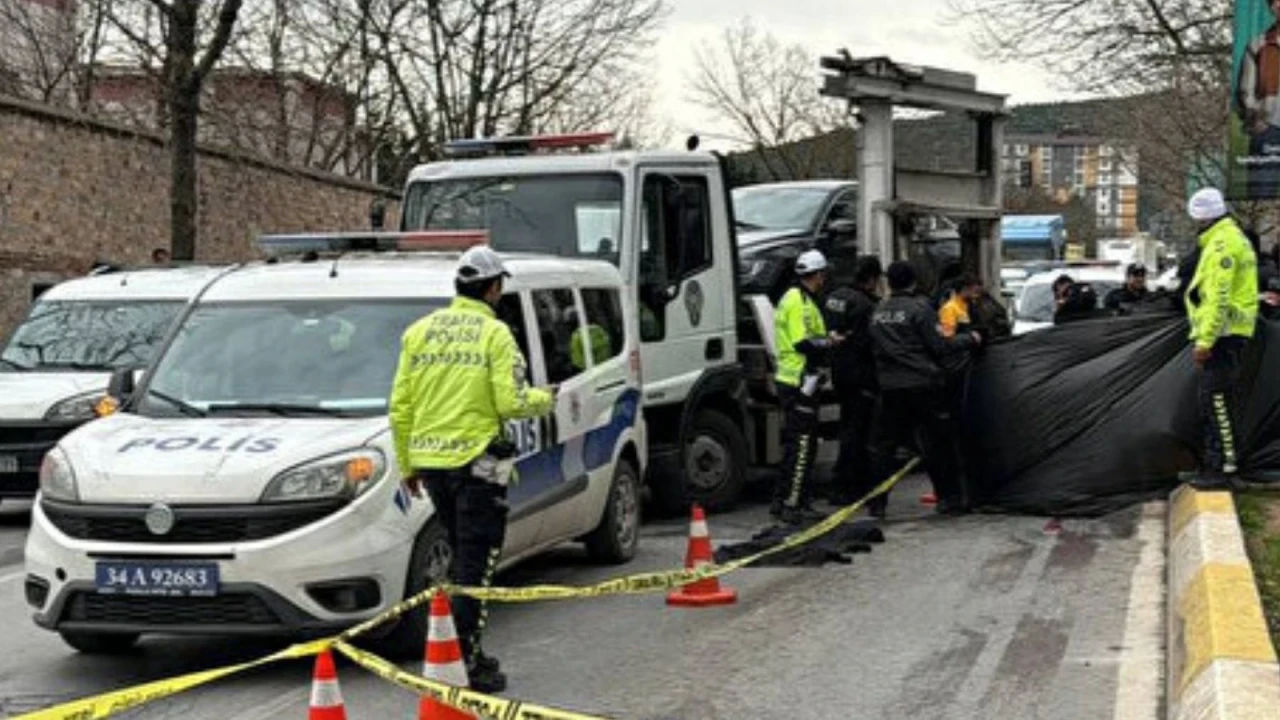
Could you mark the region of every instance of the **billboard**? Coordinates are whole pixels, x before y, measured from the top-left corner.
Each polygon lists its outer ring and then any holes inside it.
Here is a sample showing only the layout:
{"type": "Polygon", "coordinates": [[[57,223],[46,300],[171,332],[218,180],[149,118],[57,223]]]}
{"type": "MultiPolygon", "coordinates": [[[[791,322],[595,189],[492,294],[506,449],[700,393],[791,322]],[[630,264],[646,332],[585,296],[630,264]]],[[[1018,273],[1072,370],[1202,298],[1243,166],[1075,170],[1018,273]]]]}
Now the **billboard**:
{"type": "Polygon", "coordinates": [[[1235,0],[1232,87],[1229,119],[1227,195],[1234,200],[1269,199],[1280,198],[1280,28],[1277,24],[1280,0],[1235,0]]]}

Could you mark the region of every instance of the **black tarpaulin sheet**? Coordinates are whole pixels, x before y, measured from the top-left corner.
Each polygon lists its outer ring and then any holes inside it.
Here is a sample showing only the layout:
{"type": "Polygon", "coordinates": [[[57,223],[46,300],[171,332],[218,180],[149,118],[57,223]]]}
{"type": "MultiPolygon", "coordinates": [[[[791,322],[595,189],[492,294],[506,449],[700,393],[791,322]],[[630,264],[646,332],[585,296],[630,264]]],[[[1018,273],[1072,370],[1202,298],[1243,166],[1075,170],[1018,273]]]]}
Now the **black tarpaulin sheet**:
{"type": "MultiPolygon", "coordinates": [[[[977,504],[998,511],[1051,515],[1099,515],[1166,493],[1176,486],[1178,472],[1196,469],[1201,444],[1195,381],[1185,318],[1176,311],[1151,310],[1133,315],[1092,319],[1048,328],[988,346],[970,371],[961,418],[962,453],[977,504]]],[[[1236,438],[1245,477],[1272,481],[1280,477],[1280,323],[1261,320],[1246,359],[1235,415],[1236,438]]]]}

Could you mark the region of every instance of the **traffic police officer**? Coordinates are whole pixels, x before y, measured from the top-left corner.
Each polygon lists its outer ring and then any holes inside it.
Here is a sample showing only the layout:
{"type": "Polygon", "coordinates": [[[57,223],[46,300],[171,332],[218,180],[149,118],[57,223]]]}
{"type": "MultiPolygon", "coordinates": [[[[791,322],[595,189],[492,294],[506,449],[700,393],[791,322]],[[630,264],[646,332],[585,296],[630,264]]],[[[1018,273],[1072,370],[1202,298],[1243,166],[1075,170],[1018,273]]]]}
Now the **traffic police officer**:
{"type": "Polygon", "coordinates": [[[827,362],[834,338],[828,335],[817,297],[825,284],[827,263],[823,253],[810,249],[799,256],[794,267],[799,281],[780,298],[775,317],[775,332],[778,367],[775,378],[784,413],[784,437],[783,480],[777,486],[770,514],[788,524],[800,524],[810,512],[810,482],[817,441],[819,367],[827,362]]]}
{"type": "Polygon", "coordinates": [[[1249,241],[1228,211],[1221,191],[1207,187],[1194,194],[1188,204],[1189,215],[1199,225],[1199,257],[1195,272],[1187,289],[1185,302],[1189,320],[1194,362],[1199,372],[1199,400],[1204,442],[1202,467],[1198,483],[1204,486],[1227,485],[1238,469],[1231,420],[1231,396],[1237,383],[1245,345],[1254,334],[1258,307],[1257,258],[1249,241]]]}
{"type": "MultiPolygon", "coordinates": [[[[527,386],[525,361],[509,327],[497,318],[494,310],[503,293],[503,278],[510,277],[497,254],[486,246],[476,246],[461,255],[455,280],[456,296],[451,305],[416,321],[403,333],[401,354],[389,403],[389,414],[401,476],[416,498],[424,485],[452,546],[451,580],[462,586],[487,586],[491,581],[504,540],[507,520],[507,483],[513,470],[514,446],[503,437],[503,421],[547,415],[553,408],[555,391],[527,386]]],[[[507,684],[497,661],[481,652],[480,638],[485,622],[485,603],[460,595],[453,604],[455,620],[472,688],[485,692],[500,692],[507,684]]]]}

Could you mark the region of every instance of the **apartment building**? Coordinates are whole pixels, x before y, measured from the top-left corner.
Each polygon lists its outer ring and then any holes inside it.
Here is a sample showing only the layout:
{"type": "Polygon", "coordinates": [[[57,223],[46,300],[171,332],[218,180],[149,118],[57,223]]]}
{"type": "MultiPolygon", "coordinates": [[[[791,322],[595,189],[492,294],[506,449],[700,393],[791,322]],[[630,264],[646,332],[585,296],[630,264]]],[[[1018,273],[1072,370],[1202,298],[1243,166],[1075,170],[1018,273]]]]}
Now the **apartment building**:
{"type": "Polygon", "coordinates": [[[1139,232],[1138,215],[1139,181],[1137,148],[1133,145],[1121,144],[1099,137],[1066,134],[1052,135],[1011,135],[1006,136],[1003,152],[1003,171],[1010,185],[1021,188],[1038,188],[1062,203],[1074,196],[1082,197],[1094,208],[1100,237],[1125,237],[1139,232]]]}

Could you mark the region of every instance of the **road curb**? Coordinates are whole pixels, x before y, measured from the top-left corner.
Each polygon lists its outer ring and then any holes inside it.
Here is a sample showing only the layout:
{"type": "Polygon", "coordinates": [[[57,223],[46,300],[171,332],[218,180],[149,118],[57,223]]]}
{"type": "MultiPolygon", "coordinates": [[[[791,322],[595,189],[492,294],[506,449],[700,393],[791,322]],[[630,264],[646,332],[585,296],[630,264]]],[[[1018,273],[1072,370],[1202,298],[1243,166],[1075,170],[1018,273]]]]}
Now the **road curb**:
{"type": "Polygon", "coordinates": [[[1203,492],[1184,485],[1171,494],[1169,506],[1169,541],[1167,631],[1168,635],[1167,720],[1263,720],[1274,717],[1280,705],[1280,665],[1271,642],[1232,496],[1229,492],[1203,492]]]}

